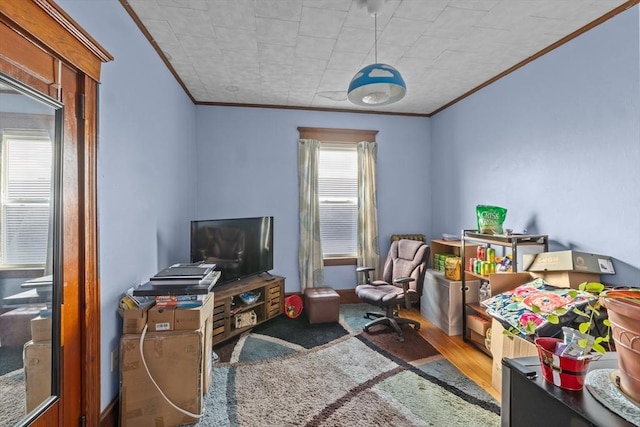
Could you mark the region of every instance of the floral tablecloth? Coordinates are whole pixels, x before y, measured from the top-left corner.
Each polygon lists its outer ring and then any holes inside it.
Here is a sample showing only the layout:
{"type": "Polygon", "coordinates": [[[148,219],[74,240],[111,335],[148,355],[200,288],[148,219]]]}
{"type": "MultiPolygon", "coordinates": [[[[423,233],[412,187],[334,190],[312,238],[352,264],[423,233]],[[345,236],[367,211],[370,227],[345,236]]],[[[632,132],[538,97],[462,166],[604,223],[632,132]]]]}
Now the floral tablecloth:
{"type": "Polygon", "coordinates": [[[530,320],[536,325],[535,330],[535,336],[556,336],[560,334],[562,326],[567,325],[572,322],[578,316],[571,310],[576,306],[580,308],[584,307],[592,296],[587,293],[567,288],[560,288],[549,284],[541,278],[537,278],[512,290],[494,296],[481,302],[483,306],[487,308],[487,313],[501,322],[506,329],[513,327],[523,336],[528,336],[525,327],[530,320]],[[558,306],[567,308],[567,313],[561,316],[558,324],[552,324],[546,319],[558,306]],[[537,306],[541,311],[536,314],[532,309],[532,305],[537,306]],[[574,296],[570,295],[570,291],[578,294],[574,296]]]}

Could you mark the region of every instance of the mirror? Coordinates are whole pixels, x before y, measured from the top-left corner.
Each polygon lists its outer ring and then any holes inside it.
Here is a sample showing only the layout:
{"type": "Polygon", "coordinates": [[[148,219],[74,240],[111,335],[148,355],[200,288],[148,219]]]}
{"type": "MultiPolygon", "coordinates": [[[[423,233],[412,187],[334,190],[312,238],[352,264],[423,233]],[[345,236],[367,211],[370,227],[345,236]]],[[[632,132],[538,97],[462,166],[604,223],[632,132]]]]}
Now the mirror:
{"type": "Polygon", "coordinates": [[[59,362],[60,284],[60,223],[60,162],[62,122],[62,104],[0,73],[0,426],[21,425],[30,422],[43,409],[55,399],[59,389],[57,378],[59,362]]]}

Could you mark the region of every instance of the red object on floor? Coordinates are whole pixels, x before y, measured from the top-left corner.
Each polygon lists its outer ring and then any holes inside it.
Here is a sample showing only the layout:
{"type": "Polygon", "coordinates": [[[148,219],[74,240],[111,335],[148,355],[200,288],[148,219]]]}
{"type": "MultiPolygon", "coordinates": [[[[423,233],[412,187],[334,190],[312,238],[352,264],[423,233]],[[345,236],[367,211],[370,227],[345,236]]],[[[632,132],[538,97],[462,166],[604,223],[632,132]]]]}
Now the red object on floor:
{"type": "Polygon", "coordinates": [[[303,309],[303,302],[302,298],[298,295],[292,295],[284,299],[284,313],[290,318],[296,318],[302,313],[303,309]]]}

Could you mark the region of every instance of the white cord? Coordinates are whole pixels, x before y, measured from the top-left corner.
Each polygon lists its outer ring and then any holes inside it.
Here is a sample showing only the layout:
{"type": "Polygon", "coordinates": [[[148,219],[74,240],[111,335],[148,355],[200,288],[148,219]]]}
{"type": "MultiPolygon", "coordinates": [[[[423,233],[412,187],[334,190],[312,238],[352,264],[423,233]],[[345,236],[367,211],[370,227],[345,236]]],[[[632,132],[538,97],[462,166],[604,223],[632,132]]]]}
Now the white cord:
{"type": "Polygon", "coordinates": [[[143,345],[147,330],[147,325],[145,325],[141,334],[139,347],[140,353],[144,368],[151,381],[164,399],[174,408],[180,412],[188,416],[198,419],[202,418],[204,415],[204,408],[201,414],[194,414],[181,408],[176,405],[165,395],[156,382],[153,378],[149,370],[144,356],[143,349],[143,345]]]}

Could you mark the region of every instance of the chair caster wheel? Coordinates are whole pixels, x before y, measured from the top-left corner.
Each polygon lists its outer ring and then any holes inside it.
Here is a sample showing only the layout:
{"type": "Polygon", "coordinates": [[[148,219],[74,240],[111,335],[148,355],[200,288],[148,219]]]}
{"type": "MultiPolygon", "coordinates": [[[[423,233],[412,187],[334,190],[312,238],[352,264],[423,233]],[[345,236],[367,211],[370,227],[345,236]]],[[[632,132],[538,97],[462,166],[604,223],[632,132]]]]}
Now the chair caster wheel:
{"type": "Polygon", "coordinates": [[[398,341],[402,343],[406,342],[405,341],[404,337],[398,337],[398,341]]]}

